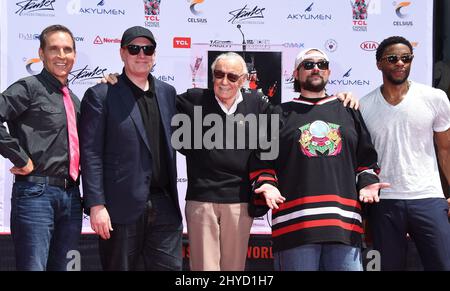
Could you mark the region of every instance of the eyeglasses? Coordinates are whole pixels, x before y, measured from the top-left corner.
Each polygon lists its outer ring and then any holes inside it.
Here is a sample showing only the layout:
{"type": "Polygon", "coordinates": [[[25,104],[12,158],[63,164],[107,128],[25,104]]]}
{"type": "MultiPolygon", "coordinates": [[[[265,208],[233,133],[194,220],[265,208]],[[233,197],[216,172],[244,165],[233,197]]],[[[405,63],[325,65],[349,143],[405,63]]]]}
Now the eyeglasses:
{"type": "Polygon", "coordinates": [[[317,64],[317,67],[321,70],[328,70],[329,66],[329,62],[324,60],[318,62],[306,61],[302,62],[301,65],[305,70],[312,70],[317,64]]]}
{"type": "Polygon", "coordinates": [[[401,55],[403,56],[395,55],[388,55],[384,57],[381,58],[381,60],[388,60],[386,61],[392,64],[396,64],[400,59],[403,63],[407,64],[411,63],[414,57],[414,55],[412,54],[409,54],[405,55],[401,55]]]}
{"type": "Polygon", "coordinates": [[[126,47],[130,55],[138,55],[141,49],[142,49],[145,55],[147,56],[151,56],[154,54],[155,50],[155,46],[151,45],[148,45],[142,46],[130,44],[131,45],[127,45],[126,47]]]}
{"type": "Polygon", "coordinates": [[[246,74],[237,75],[239,74],[230,73],[226,73],[218,70],[214,70],[213,74],[215,79],[223,79],[226,75],[227,77],[227,78],[230,82],[234,83],[238,81],[240,77],[241,77],[246,74]]]}

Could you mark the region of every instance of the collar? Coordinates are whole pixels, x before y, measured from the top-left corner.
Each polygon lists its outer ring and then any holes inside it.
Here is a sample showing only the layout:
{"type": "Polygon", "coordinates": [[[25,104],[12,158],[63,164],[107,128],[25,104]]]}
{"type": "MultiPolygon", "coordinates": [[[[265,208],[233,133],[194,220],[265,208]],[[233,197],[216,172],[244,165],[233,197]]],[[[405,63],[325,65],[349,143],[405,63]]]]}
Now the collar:
{"type": "Polygon", "coordinates": [[[242,93],[239,89],[234,102],[230,108],[231,109],[227,109],[225,105],[220,100],[216,95],[215,98],[221,108],[225,114],[230,115],[235,113],[237,109],[237,105],[241,102],[243,101],[242,93]]]}
{"type": "Polygon", "coordinates": [[[299,97],[293,99],[293,102],[309,105],[313,106],[316,105],[322,105],[333,101],[337,99],[337,97],[333,95],[331,96],[326,95],[325,97],[321,98],[307,98],[300,95],[299,97]]]}
{"type": "Polygon", "coordinates": [[[154,77],[150,74],[148,75],[149,89],[146,91],[143,90],[131,81],[125,73],[124,69],[122,73],[122,74],[125,81],[130,87],[132,91],[135,96],[143,96],[144,94],[147,96],[155,96],[155,92],[154,77]],[[150,93],[152,94],[147,94],[150,93]]]}
{"type": "Polygon", "coordinates": [[[48,81],[55,91],[61,91],[62,87],[67,86],[68,88],[68,83],[64,84],[63,84],[54,76],[44,68],[43,68],[40,74],[48,81]]]}

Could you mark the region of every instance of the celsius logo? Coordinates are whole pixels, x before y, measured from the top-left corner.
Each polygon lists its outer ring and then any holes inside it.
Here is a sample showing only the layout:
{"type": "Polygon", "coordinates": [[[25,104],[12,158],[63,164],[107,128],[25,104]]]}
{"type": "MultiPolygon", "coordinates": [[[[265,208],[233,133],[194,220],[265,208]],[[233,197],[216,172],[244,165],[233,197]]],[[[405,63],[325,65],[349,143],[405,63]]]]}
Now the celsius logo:
{"type": "Polygon", "coordinates": [[[40,72],[37,70],[33,70],[32,68],[33,64],[35,64],[40,62],[42,61],[38,58],[33,58],[26,61],[26,68],[27,72],[31,75],[35,75],[36,74],[40,72]]]}
{"type": "Polygon", "coordinates": [[[398,4],[395,10],[398,17],[401,18],[406,18],[407,16],[407,14],[402,13],[403,8],[408,6],[412,3],[410,2],[402,2],[398,4]]]}
{"type": "Polygon", "coordinates": [[[374,51],[378,48],[379,44],[377,42],[373,41],[366,41],[362,43],[361,42],[360,47],[361,49],[367,51],[374,51]]]}
{"type": "Polygon", "coordinates": [[[53,3],[57,0],[42,0],[38,1],[30,0],[24,0],[26,1],[21,1],[16,3],[16,5],[20,8],[14,13],[20,15],[25,14],[29,14],[33,12],[42,11],[54,11],[53,3]]]}
{"type": "Polygon", "coordinates": [[[176,48],[190,48],[191,46],[191,38],[189,37],[174,37],[173,40],[173,47],[176,48]]]}
{"type": "Polygon", "coordinates": [[[203,3],[205,1],[203,0],[188,0],[190,3],[190,10],[194,15],[198,15],[204,13],[201,11],[196,10],[196,5],[199,4],[203,3]]]}

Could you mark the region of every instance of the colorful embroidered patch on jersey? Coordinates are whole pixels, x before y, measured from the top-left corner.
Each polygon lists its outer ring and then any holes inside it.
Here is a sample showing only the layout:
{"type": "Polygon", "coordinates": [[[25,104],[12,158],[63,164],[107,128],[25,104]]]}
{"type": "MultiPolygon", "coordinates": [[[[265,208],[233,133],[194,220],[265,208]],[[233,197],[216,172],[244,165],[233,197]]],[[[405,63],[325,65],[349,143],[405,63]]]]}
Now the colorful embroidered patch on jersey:
{"type": "Polygon", "coordinates": [[[342,141],[341,134],[339,129],[340,125],[325,122],[320,120],[318,120],[311,123],[309,123],[299,128],[301,135],[299,141],[300,146],[302,153],[309,157],[326,156],[334,156],[338,155],[341,151],[342,147],[342,141]]]}

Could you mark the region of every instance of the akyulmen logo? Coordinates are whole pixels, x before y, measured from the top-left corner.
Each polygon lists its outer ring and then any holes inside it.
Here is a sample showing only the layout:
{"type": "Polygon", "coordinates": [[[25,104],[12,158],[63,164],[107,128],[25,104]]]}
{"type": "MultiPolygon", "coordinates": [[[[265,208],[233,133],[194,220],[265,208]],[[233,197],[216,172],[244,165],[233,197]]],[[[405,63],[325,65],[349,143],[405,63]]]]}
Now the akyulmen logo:
{"type": "Polygon", "coordinates": [[[73,84],[94,85],[98,83],[97,80],[102,78],[104,77],[107,70],[106,68],[101,68],[98,66],[92,69],[88,66],[90,65],[85,65],[83,68],[79,69],[73,70],[69,73],[68,82],[69,83],[73,84]]]}
{"type": "Polygon", "coordinates": [[[402,19],[409,18],[407,17],[410,15],[405,12],[406,11],[408,10],[405,8],[411,5],[411,2],[400,2],[398,5],[396,2],[392,2],[395,7],[395,12],[398,17],[399,18],[403,20],[401,21],[396,20],[394,22],[393,20],[393,25],[396,26],[407,26],[411,27],[414,25],[413,21],[407,21],[402,19]]]}
{"type": "Polygon", "coordinates": [[[358,79],[352,79],[351,77],[353,68],[351,68],[345,72],[340,79],[329,79],[328,84],[332,85],[341,86],[345,85],[345,86],[349,85],[354,86],[370,86],[370,80],[358,79]]]}
{"type": "Polygon", "coordinates": [[[298,20],[325,21],[332,20],[332,14],[314,13],[313,14],[314,9],[313,8],[315,4],[313,1],[302,13],[292,13],[288,14],[287,19],[292,20],[298,20]]]}
{"type": "MultiPolygon", "coordinates": [[[[189,9],[190,8],[191,13],[195,15],[196,16],[202,15],[203,13],[203,11],[198,10],[198,5],[204,2],[206,0],[188,0],[186,1],[190,3],[189,9]]],[[[207,18],[203,18],[197,17],[195,18],[189,17],[187,20],[188,23],[197,23],[206,24],[207,22],[207,18]]]]}
{"type": "Polygon", "coordinates": [[[365,41],[361,43],[360,46],[361,49],[367,51],[374,51],[378,48],[379,44],[378,42],[374,41],[365,41]]]}
{"type": "Polygon", "coordinates": [[[145,21],[144,23],[146,27],[159,27],[160,25],[160,17],[159,19],[160,14],[160,10],[161,0],[143,0],[144,4],[144,15],[145,21]]]}
{"type": "Polygon", "coordinates": [[[232,24],[264,24],[264,21],[261,19],[264,19],[264,15],[263,12],[267,9],[265,8],[261,8],[257,6],[257,5],[252,8],[248,8],[246,3],[245,6],[241,8],[230,11],[229,14],[233,16],[227,21],[231,23],[232,24]]]}
{"type": "Polygon", "coordinates": [[[116,16],[122,16],[126,14],[125,9],[111,8],[105,8],[106,0],[102,0],[97,3],[96,6],[82,6],[80,0],[72,0],[67,3],[66,9],[68,14],[73,15],[92,15],[99,16],[97,15],[116,16]]]}
{"type": "Polygon", "coordinates": [[[363,0],[353,0],[355,1],[350,0],[351,7],[352,9],[353,27],[353,31],[367,31],[368,7],[370,0],[367,1],[363,0]]]}
{"type": "Polygon", "coordinates": [[[57,1],[55,0],[26,0],[24,1],[16,2],[16,6],[20,7],[14,13],[20,16],[48,16],[52,17],[55,16],[55,10],[53,4],[57,1]]]}

